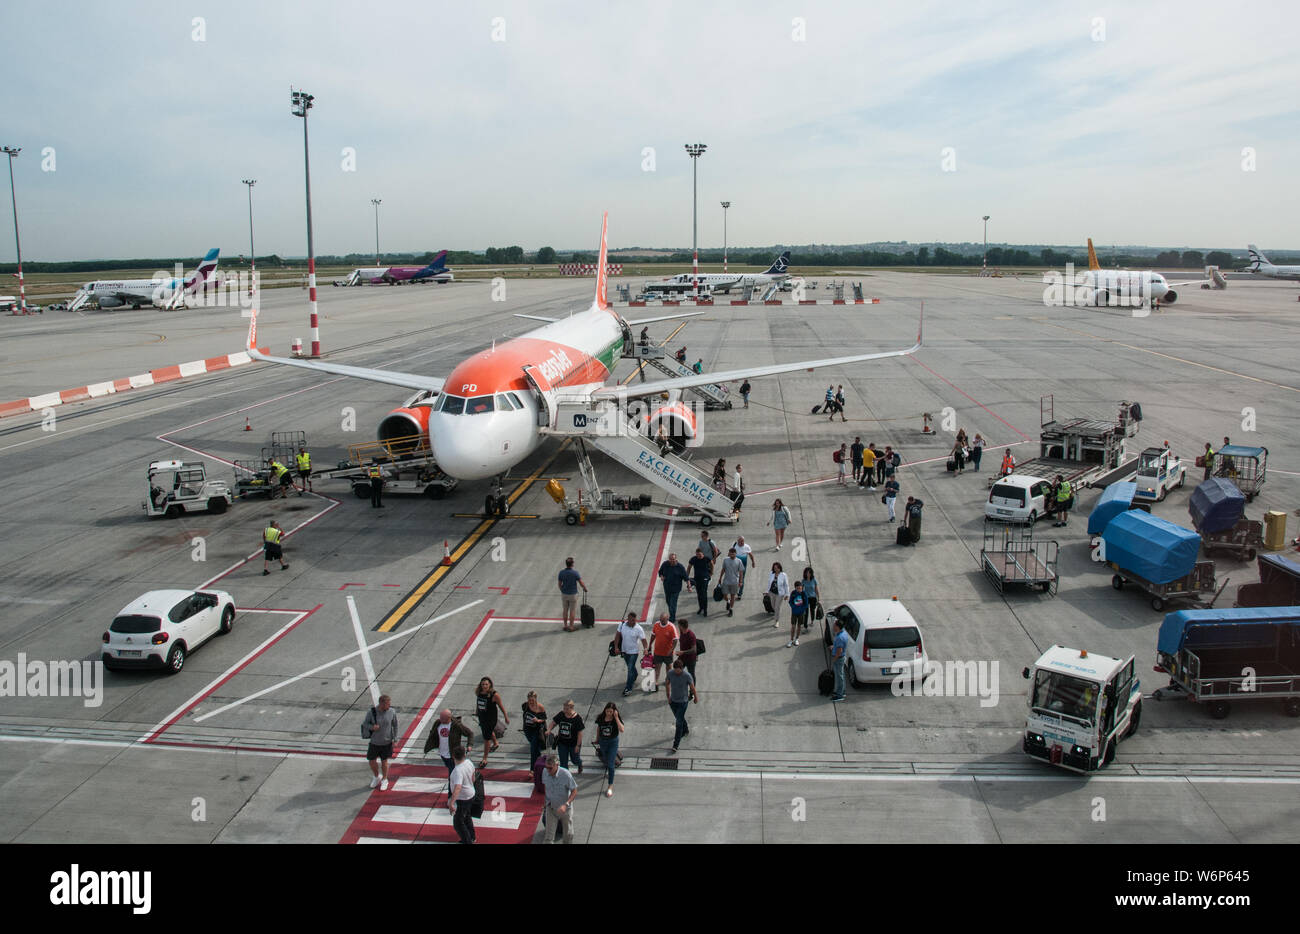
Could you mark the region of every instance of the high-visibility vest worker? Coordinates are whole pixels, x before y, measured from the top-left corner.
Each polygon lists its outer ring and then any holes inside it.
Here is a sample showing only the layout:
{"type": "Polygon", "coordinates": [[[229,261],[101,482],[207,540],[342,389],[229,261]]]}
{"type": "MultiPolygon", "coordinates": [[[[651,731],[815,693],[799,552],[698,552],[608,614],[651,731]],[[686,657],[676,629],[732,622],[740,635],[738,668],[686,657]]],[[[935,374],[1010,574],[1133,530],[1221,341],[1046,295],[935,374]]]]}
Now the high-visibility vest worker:
{"type": "Polygon", "coordinates": [[[1072,496],[1072,488],[1069,480],[1063,480],[1058,488],[1056,499],[1058,503],[1063,503],[1068,501],[1072,496]]]}
{"type": "Polygon", "coordinates": [[[1013,472],[1015,465],[1015,461],[1010,451],[1005,451],[1002,461],[1001,469],[1002,475],[1007,475],[1013,472]]]}
{"type": "Polygon", "coordinates": [[[310,454],[304,450],[299,452],[296,456],[297,467],[301,471],[310,471],[310,454]]]}
{"type": "Polygon", "coordinates": [[[279,478],[287,472],[287,468],[276,460],[272,459],[270,463],[272,469],[276,477],[279,478]]]}
{"type": "Polygon", "coordinates": [[[381,479],[382,477],[380,469],[377,465],[372,464],[368,468],[367,474],[370,479],[381,479]]]}
{"type": "Polygon", "coordinates": [[[279,544],[281,540],[282,530],[275,526],[269,526],[264,529],[264,541],[273,544],[279,544]]]}

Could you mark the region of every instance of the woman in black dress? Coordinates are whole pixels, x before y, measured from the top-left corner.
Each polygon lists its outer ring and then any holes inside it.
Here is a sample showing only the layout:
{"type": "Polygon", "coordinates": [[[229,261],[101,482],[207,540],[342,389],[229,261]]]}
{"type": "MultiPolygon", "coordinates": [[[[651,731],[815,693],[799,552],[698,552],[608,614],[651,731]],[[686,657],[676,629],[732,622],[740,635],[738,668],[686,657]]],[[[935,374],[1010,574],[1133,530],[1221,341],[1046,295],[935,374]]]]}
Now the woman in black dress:
{"type": "Polygon", "coordinates": [[[509,718],[500,695],[495,690],[491,678],[483,677],[476,690],[476,705],[475,712],[484,740],[483,755],[479,768],[486,768],[489,753],[496,750],[499,745],[496,734],[498,719],[498,711],[505,719],[505,723],[509,725],[509,718]]]}
{"type": "Polygon", "coordinates": [[[529,766],[530,770],[536,762],[544,748],[544,736],[547,719],[545,708],[538,702],[536,691],[529,691],[526,702],[522,705],[523,729],[530,746],[529,766]]]}

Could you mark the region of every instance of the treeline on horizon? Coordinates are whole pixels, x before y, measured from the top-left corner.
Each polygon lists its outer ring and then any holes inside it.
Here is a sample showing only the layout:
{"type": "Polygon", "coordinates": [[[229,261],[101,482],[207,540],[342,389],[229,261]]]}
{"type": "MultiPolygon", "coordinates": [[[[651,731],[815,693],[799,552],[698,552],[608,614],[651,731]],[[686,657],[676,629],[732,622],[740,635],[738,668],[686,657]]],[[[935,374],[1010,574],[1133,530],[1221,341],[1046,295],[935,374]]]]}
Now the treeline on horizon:
{"type": "MultiPolygon", "coordinates": [[[[853,248],[818,248],[814,251],[792,250],[790,265],[798,267],[868,267],[891,266],[979,267],[984,261],[982,252],[957,252],[941,246],[921,246],[903,251],[853,248]]],[[[594,251],[559,252],[548,246],[531,253],[518,246],[489,247],[483,251],[449,250],[446,260],[448,266],[593,263],[598,259],[594,251]]],[[[1198,268],[1208,264],[1230,269],[1246,265],[1246,256],[1235,257],[1227,251],[1167,250],[1153,255],[1099,251],[1100,264],[1108,268],[1184,267],[1198,268]]],[[[151,268],[171,272],[178,262],[187,273],[199,262],[199,257],[80,260],[60,262],[24,262],[24,273],[63,273],[151,268]]],[[[1087,253],[994,246],[988,249],[988,266],[1060,268],[1071,262],[1077,268],[1087,268],[1087,253]]],[[[385,253],[377,264],[373,254],[322,255],[315,258],[318,266],[426,265],[434,259],[435,251],[419,253],[385,253]]],[[[689,251],[675,251],[652,256],[630,255],[610,259],[625,266],[690,264],[693,257],[689,251]]],[[[729,249],[728,262],[768,267],[783,248],[779,247],[729,249]]],[[[258,266],[306,269],[306,258],[297,257],[286,259],[274,254],[256,258],[258,266]]],[[[700,262],[719,265],[723,260],[723,250],[701,250],[700,262]]],[[[221,260],[227,269],[247,268],[246,256],[221,260]]],[[[1299,262],[1300,258],[1281,254],[1270,257],[1274,263],[1299,262]]],[[[17,263],[0,263],[0,274],[16,273],[17,263]]]]}

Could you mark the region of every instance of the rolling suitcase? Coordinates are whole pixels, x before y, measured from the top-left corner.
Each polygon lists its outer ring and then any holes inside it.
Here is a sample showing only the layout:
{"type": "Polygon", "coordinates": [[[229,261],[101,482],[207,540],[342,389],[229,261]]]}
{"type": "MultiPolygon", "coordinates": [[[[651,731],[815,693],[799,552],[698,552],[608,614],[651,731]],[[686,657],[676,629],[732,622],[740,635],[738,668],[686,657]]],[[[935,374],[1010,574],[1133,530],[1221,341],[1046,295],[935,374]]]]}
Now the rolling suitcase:
{"type": "Polygon", "coordinates": [[[911,533],[906,525],[899,525],[896,536],[896,545],[910,545],[913,543],[911,533]]]}
{"type": "Polygon", "coordinates": [[[595,617],[594,608],[587,603],[585,594],[580,610],[581,624],[582,628],[594,628],[595,622],[595,617]]]}
{"type": "Polygon", "coordinates": [[[955,472],[957,469],[957,462],[954,458],[949,458],[946,463],[946,470],[949,472],[955,472]]]}
{"type": "Polygon", "coordinates": [[[818,677],[818,687],[819,693],[823,696],[831,696],[834,689],[834,675],[832,670],[828,668],[824,670],[818,677]]]}
{"type": "Polygon", "coordinates": [[[765,593],[763,596],[763,605],[765,612],[770,614],[774,612],[774,607],[772,601],[772,597],[770,593],[765,593]]]}
{"type": "Polygon", "coordinates": [[[822,405],[818,404],[812,408],[810,414],[815,415],[819,413],[822,409],[822,405]]]}

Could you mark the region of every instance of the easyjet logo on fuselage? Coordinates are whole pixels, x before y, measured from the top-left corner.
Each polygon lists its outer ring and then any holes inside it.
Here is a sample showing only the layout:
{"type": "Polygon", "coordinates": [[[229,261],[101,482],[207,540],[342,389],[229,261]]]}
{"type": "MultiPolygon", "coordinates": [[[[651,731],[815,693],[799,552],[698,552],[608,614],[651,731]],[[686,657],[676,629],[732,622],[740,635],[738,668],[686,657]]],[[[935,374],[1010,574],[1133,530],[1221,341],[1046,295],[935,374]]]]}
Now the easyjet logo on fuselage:
{"type": "Polygon", "coordinates": [[[539,363],[538,367],[549,383],[553,385],[558,384],[566,373],[573,369],[573,364],[563,349],[553,348],[548,357],[539,363]]]}

